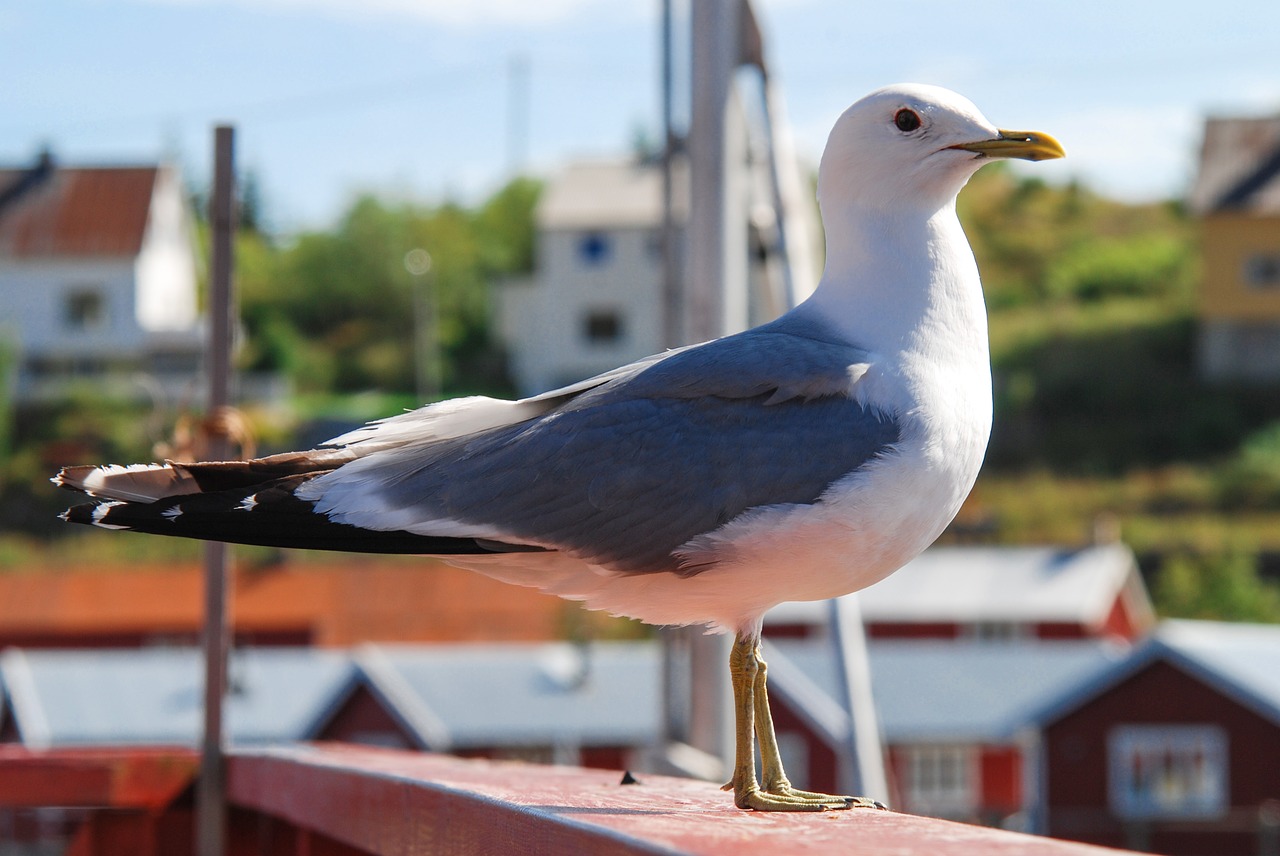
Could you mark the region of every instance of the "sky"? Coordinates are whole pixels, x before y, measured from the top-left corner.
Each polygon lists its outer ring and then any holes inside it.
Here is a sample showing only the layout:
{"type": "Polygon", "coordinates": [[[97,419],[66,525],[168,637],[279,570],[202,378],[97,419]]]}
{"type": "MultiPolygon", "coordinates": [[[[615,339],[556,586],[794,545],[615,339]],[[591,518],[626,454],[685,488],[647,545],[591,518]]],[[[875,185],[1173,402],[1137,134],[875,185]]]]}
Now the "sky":
{"type": "MultiPolygon", "coordinates": [[[[173,158],[197,189],[207,182],[214,124],[228,121],[237,127],[237,162],[258,181],[268,226],[284,234],[332,225],[361,191],[427,203],[481,199],[518,171],[546,176],[572,157],[624,154],[639,134],[659,137],[658,0],[5,0],[0,6],[0,166],[30,163],[44,145],[64,164],[134,163],[173,158]]],[[[754,0],[765,33],[767,61],[784,94],[799,153],[815,164],[833,121],[848,104],[877,87],[902,80],[940,84],[964,93],[998,126],[1050,132],[1065,144],[1067,160],[1029,166],[1048,181],[1082,180],[1100,193],[1132,202],[1182,196],[1190,184],[1204,116],[1280,113],[1280,2],[1119,0],[1056,2],[933,0],[864,3],[851,0],[754,0]]]]}

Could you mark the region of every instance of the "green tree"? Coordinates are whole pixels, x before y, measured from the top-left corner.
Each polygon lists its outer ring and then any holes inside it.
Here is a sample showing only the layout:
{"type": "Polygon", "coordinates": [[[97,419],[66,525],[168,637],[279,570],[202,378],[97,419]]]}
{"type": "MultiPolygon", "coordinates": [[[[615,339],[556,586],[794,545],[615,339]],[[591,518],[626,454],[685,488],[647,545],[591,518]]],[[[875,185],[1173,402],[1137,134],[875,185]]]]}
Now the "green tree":
{"type": "Polygon", "coordinates": [[[386,203],[371,196],[357,198],[335,230],[303,234],[291,245],[273,253],[252,235],[241,237],[241,307],[250,341],[243,358],[247,368],[287,371],[303,391],[350,392],[372,389],[407,394],[415,389],[414,304],[422,287],[429,288],[436,313],[436,335],[441,350],[445,393],[508,392],[503,363],[489,334],[489,293],[494,280],[532,269],[534,246],[533,214],[541,184],[529,179],[515,179],[474,211],[452,203],[431,207],[386,203]],[[431,271],[418,282],[405,267],[406,252],[421,248],[432,256],[431,271]]]}
{"type": "Polygon", "coordinates": [[[1263,622],[1280,622],[1280,584],[1262,578],[1259,573],[1257,555],[1234,549],[1215,554],[1182,553],[1171,555],[1162,565],[1153,590],[1153,600],[1158,613],[1167,617],[1263,622]]]}

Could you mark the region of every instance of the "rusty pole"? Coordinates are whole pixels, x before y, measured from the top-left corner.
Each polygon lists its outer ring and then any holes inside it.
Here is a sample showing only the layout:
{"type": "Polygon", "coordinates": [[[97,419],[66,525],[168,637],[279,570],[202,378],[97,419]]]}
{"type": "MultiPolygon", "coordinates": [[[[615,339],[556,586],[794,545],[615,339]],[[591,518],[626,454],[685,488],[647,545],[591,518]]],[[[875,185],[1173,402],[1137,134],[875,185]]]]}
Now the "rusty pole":
{"type": "MultiPolygon", "coordinates": [[[[223,737],[223,702],[226,688],[229,641],[227,598],[229,563],[227,544],[207,542],[204,553],[205,583],[205,619],[202,640],[204,659],[204,727],[196,802],[196,850],[199,856],[221,856],[225,853],[226,827],[225,765],[223,737]]],[[[213,426],[230,403],[233,324],[233,241],[235,230],[234,127],[219,124],[214,130],[215,147],[213,192],[210,205],[211,239],[209,278],[209,337],[206,347],[208,390],[208,418],[213,426]]],[[[209,432],[208,457],[212,460],[227,460],[231,452],[226,433],[215,428],[209,432]]]]}

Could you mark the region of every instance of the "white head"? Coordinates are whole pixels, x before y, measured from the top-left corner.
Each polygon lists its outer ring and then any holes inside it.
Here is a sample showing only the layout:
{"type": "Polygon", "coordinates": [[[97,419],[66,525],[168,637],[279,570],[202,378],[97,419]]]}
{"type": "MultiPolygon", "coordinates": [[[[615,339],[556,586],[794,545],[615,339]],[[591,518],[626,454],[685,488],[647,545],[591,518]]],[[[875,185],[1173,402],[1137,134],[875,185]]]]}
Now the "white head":
{"type": "Polygon", "coordinates": [[[1064,156],[1063,148],[1049,135],[1031,132],[1002,131],[988,121],[968,99],[941,87],[917,84],[899,84],[875,91],[849,107],[837,121],[829,137],[819,170],[818,196],[825,217],[833,207],[854,206],[868,208],[923,206],[930,212],[951,202],[973,173],[993,157],[1039,160],[1064,156]]]}

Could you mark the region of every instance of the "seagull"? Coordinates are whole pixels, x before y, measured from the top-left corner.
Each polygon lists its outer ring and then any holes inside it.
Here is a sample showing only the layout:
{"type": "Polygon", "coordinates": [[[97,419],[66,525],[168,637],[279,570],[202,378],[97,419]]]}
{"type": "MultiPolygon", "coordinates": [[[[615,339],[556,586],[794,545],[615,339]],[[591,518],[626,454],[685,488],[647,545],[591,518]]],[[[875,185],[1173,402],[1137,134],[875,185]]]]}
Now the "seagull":
{"type": "Polygon", "coordinates": [[[780,601],[829,599],[865,588],[912,560],[948,526],[975,482],[990,435],[992,403],[986,312],[976,264],[955,212],[957,193],[980,167],[1002,157],[1038,161],[1065,155],[1060,143],[1045,133],[999,130],[967,98],[935,86],[904,84],[880,89],[853,104],[836,121],[820,163],[817,195],[826,234],[826,268],[813,295],[781,317],[751,330],[649,357],[581,382],[518,401],[465,396],[368,424],[312,449],[243,461],[66,467],[52,481],[92,499],[63,513],[64,520],[98,527],[267,546],[433,555],[497,579],[538,589],[655,625],[699,625],[735,635],[729,662],[737,730],[731,790],[741,809],[804,811],[880,806],[870,799],[807,792],[792,786],[784,771],[770,714],[760,642],[763,615],[780,601]]]}

